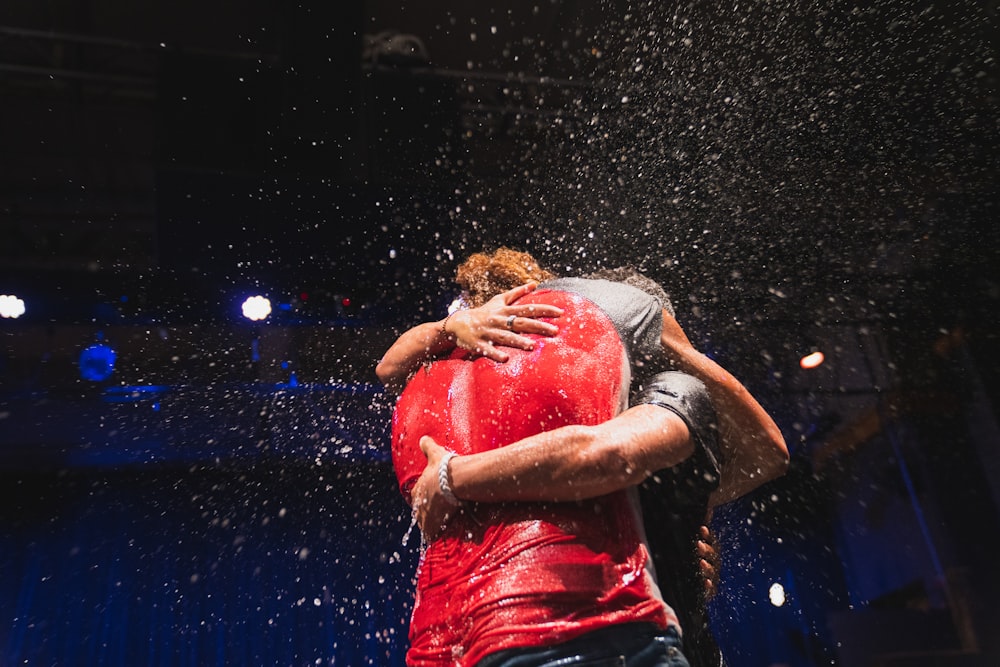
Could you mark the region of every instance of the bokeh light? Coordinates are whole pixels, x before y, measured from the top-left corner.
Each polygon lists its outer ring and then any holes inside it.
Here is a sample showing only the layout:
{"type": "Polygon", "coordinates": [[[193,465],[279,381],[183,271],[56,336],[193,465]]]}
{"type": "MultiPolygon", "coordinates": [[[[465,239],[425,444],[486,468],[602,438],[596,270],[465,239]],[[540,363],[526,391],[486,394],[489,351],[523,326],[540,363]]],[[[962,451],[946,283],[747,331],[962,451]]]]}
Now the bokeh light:
{"type": "Polygon", "coordinates": [[[256,295],[248,298],[242,303],[242,314],[248,319],[255,321],[260,321],[266,319],[271,313],[271,301],[264,296],[256,295]]]}
{"type": "Polygon", "coordinates": [[[806,355],[801,358],[799,363],[801,368],[806,369],[813,369],[823,364],[825,360],[825,356],[822,352],[817,350],[806,355]]]}
{"type": "Polygon", "coordinates": [[[784,605],[786,600],[785,590],[781,583],[774,582],[769,589],[769,600],[772,605],[776,607],[780,607],[784,605]]]}
{"type": "Polygon", "coordinates": [[[0,317],[12,319],[18,318],[26,312],[24,301],[15,295],[10,295],[4,294],[0,296],[0,317]]]}
{"type": "Polygon", "coordinates": [[[83,379],[98,382],[106,380],[113,374],[117,355],[114,349],[103,343],[98,343],[85,348],[81,353],[78,360],[80,374],[83,379]]]}

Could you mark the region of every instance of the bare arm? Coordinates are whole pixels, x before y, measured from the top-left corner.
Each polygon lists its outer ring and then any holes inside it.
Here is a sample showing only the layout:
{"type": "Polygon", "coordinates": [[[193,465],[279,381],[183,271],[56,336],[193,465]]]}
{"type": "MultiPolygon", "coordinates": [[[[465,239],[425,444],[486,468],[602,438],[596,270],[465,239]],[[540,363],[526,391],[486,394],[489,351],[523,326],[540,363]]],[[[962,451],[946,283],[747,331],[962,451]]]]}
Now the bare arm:
{"type": "Polygon", "coordinates": [[[675,319],[664,310],[661,344],[669,359],[676,369],[698,378],[705,384],[712,399],[719,421],[720,442],[724,460],[720,486],[711,496],[710,505],[715,506],[735,499],[785,473],[788,463],[788,451],[780,431],[773,420],[740,382],[715,362],[695,349],[675,319]]]}
{"type": "MultiPolygon", "coordinates": [[[[656,405],[641,405],[629,409],[613,419],[596,426],[566,426],[529,437],[508,446],[472,455],[451,458],[449,469],[452,489],[459,500],[487,502],[520,501],[569,501],[595,497],[639,484],[654,471],[674,466],[690,456],[694,448],[685,422],[673,412],[656,405]]],[[[438,480],[438,467],[445,450],[426,435],[419,444],[428,458],[428,465],[410,492],[420,526],[432,540],[454,509],[441,495],[438,480]]]]}
{"type": "MultiPolygon", "coordinates": [[[[513,501],[568,501],[594,497],[639,484],[654,471],[677,465],[692,454],[694,448],[686,423],[673,412],[656,405],[643,404],[629,409],[615,418],[598,426],[567,426],[530,437],[508,446],[475,455],[452,458],[448,467],[452,490],[459,500],[492,502],[513,501]]],[[[429,460],[427,466],[411,491],[411,498],[418,523],[426,538],[433,541],[457,508],[441,496],[438,476],[440,462],[446,451],[430,437],[423,437],[419,445],[429,460]]],[[[696,552],[707,599],[715,595],[719,584],[719,554],[706,517],[706,525],[701,527],[696,545],[696,552]]]]}
{"type": "Polygon", "coordinates": [[[425,362],[452,351],[456,346],[501,363],[508,361],[508,354],[499,345],[529,350],[535,345],[525,334],[554,335],[558,330],[557,326],[535,318],[549,318],[561,316],[562,310],[555,306],[540,304],[516,305],[514,301],[536,289],[538,283],[528,283],[498,295],[481,307],[458,311],[439,321],[420,324],[404,332],[387,351],[376,366],[376,375],[387,388],[400,391],[411,375],[425,362]]]}

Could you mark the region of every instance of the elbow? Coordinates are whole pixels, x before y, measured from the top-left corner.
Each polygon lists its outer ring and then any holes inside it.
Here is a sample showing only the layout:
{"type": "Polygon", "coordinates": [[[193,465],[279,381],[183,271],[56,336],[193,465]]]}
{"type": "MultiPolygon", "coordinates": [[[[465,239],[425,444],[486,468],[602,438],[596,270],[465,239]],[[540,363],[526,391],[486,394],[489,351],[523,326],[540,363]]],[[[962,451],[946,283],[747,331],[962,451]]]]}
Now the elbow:
{"type": "Polygon", "coordinates": [[[769,481],[782,476],[787,472],[790,464],[790,456],[782,434],[775,427],[770,431],[765,455],[760,457],[760,469],[764,481],[769,481]]]}
{"type": "Polygon", "coordinates": [[[723,472],[721,484],[712,495],[709,502],[710,506],[715,507],[736,499],[785,474],[788,470],[790,462],[789,453],[783,438],[776,428],[767,430],[767,437],[758,436],[747,443],[753,447],[728,462],[723,462],[723,472]]]}
{"type": "Polygon", "coordinates": [[[783,436],[776,425],[772,425],[770,432],[771,445],[775,453],[776,464],[780,469],[783,474],[787,469],[790,461],[789,452],[783,436]]]}
{"type": "Polygon", "coordinates": [[[404,379],[404,374],[398,365],[387,361],[383,359],[375,366],[375,374],[384,387],[397,391],[400,390],[404,379]]]}
{"type": "Polygon", "coordinates": [[[379,380],[383,385],[387,385],[391,383],[394,374],[393,373],[392,364],[387,363],[384,359],[379,361],[375,368],[375,373],[379,380]]]}
{"type": "Polygon", "coordinates": [[[777,459],[768,465],[762,466],[761,470],[762,484],[781,477],[787,473],[789,466],[789,459],[786,457],[782,459],[777,459]]]}
{"type": "Polygon", "coordinates": [[[777,444],[780,449],[779,457],[779,466],[781,474],[784,474],[788,469],[790,462],[790,456],[786,445],[783,439],[779,437],[777,444]]]}

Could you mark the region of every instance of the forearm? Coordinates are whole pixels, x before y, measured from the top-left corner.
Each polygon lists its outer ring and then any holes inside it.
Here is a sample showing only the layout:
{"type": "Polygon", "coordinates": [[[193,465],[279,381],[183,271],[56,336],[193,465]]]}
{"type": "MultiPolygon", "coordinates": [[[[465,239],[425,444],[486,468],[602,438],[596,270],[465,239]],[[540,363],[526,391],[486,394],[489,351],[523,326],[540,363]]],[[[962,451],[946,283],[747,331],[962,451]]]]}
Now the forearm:
{"type": "Polygon", "coordinates": [[[376,375],[385,386],[399,389],[422,363],[451,350],[455,347],[455,340],[445,329],[446,318],[438,321],[423,323],[412,328],[403,333],[386,352],[376,367],[376,375]]]}
{"type": "Polygon", "coordinates": [[[478,454],[453,458],[449,467],[453,491],[459,499],[473,501],[569,501],[595,497],[623,489],[641,482],[654,471],[676,465],[691,455],[693,449],[686,425],[676,414],[659,406],[645,405],[629,409],[611,421],[595,426],[567,426],[533,436],[504,447],[478,454]]]}
{"type": "Polygon", "coordinates": [[[674,368],[698,378],[704,383],[711,397],[719,419],[720,446],[723,452],[723,466],[720,486],[711,496],[711,505],[717,505],[732,500],[783,474],[787,470],[788,454],[783,437],[774,421],[741,383],[727,371],[692,346],[673,318],[665,315],[662,346],[674,368]]]}
{"type": "Polygon", "coordinates": [[[710,498],[710,504],[714,506],[736,499],[765,483],[784,474],[788,464],[788,454],[783,438],[776,424],[746,389],[728,375],[720,376],[714,367],[715,363],[703,356],[709,363],[704,365],[704,375],[699,374],[696,360],[685,371],[703,380],[715,406],[719,420],[720,445],[724,451],[720,485],[710,498]],[[704,378],[714,376],[714,380],[704,378]]]}

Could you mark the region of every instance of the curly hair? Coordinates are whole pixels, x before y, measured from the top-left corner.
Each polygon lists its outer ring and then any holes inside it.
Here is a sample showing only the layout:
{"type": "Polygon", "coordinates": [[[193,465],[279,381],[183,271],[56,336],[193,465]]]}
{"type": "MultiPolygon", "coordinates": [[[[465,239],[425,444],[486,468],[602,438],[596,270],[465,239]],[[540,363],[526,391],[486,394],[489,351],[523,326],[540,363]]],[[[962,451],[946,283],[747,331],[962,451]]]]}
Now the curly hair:
{"type": "Polygon", "coordinates": [[[542,282],[556,277],[553,273],[541,268],[537,260],[530,254],[505,247],[501,247],[492,253],[474,253],[457,268],[456,281],[465,293],[465,298],[470,307],[478,307],[494,296],[530,281],[542,282]]]}

